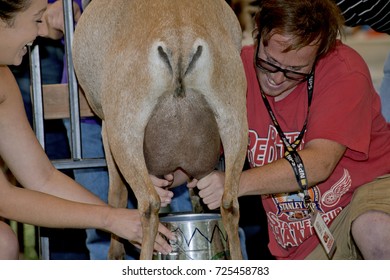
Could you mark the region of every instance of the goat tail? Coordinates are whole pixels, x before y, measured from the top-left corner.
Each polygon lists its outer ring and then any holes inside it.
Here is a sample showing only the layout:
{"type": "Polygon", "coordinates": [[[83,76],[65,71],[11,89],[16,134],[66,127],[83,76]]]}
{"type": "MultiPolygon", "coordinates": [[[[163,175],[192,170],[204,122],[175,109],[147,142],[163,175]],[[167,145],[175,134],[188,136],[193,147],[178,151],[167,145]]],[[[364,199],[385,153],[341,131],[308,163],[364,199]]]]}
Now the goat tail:
{"type": "Polygon", "coordinates": [[[168,73],[171,81],[175,84],[175,90],[174,92],[176,97],[185,97],[185,83],[187,87],[191,83],[195,82],[198,86],[203,83],[198,78],[202,76],[205,77],[209,72],[212,63],[210,59],[208,44],[203,40],[199,38],[193,41],[192,45],[188,46],[177,44],[168,47],[168,43],[160,42],[156,44],[154,49],[156,50],[154,58],[154,65],[164,69],[163,72],[168,73]]]}

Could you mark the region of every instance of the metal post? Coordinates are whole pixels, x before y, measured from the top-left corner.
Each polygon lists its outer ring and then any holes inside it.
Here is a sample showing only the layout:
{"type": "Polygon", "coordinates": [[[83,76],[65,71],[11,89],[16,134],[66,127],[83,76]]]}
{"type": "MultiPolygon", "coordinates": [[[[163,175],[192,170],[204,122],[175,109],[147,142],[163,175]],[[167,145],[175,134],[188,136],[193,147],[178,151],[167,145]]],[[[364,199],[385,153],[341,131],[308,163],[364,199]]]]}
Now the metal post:
{"type": "Polygon", "coordinates": [[[80,133],[81,135],[80,124],[79,99],[78,96],[78,86],[77,81],[74,70],[73,64],[72,53],[71,55],[72,48],[74,28],[73,9],[73,5],[72,0],[63,0],[64,18],[64,22],[65,49],[67,69],[68,79],[68,83],[70,106],[70,125],[71,129],[70,133],[71,137],[71,146],[72,158],[75,160],[80,160],[82,156],[81,147],[81,140],[80,133]]]}
{"type": "MultiPolygon", "coordinates": [[[[44,129],[43,106],[41,75],[40,63],[39,54],[39,45],[34,45],[30,47],[29,46],[30,60],[31,86],[32,95],[33,117],[33,124],[36,136],[43,149],[45,149],[44,129]]],[[[39,239],[39,246],[40,250],[39,254],[41,259],[45,260],[49,260],[49,238],[41,235],[40,233],[41,229],[37,227],[39,239]]]]}
{"type": "MultiPolygon", "coordinates": [[[[71,159],[52,160],[53,165],[58,169],[70,169],[85,168],[102,167],[107,166],[104,158],[99,158],[83,159],[81,149],[80,110],[78,85],[76,77],[74,72],[74,68],[71,51],[72,51],[72,46],[74,29],[72,0],[63,0],[65,37],[65,52],[67,68],[69,97],[70,119],[70,133],[71,159]]],[[[43,148],[45,148],[44,131],[44,119],[43,96],[39,52],[39,45],[34,45],[29,47],[30,59],[30,65],[32,96],[34,130],[39,141],[43,148]]],[[[50,259],[49,242],[49,238],[41,235],[41,231],[38,226],[39,242],[39,249],[40,258],[46,260],[50,259]]]]}
{"type": "Polygon", "coordinates": [[[34,46],[29,46],[30,60],[31,85],[32,95],[33,117],[33,124],[36,135],[42,147],[45,148],[44,132],[43,113],[43,105],[42,92],[41,75],[39,53],[39,45],[32,45],[34,46]]]}

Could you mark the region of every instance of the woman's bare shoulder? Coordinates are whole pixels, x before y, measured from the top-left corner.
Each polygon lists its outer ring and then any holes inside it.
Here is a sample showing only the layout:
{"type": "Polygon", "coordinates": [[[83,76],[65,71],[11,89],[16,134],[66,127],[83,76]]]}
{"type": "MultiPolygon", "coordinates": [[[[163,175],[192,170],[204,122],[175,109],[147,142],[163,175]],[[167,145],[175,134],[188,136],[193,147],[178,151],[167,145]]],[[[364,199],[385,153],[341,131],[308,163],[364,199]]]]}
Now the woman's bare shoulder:
{"type": "Polygon", "coordinates": [[[0,75],[1,73],[0,78],[1,80],[6,79],[8,79],[10,74],[12,77],[12,73],[8,66],[4,65],[0,65],[0,75]]]}
{"type": "Polygon", "coordinates": [[[14,76],[8,66],[1,65],[0,68],[0,104],[4,101],[11,92],[15,90],[19,90],[15,79],[14,76]]]}

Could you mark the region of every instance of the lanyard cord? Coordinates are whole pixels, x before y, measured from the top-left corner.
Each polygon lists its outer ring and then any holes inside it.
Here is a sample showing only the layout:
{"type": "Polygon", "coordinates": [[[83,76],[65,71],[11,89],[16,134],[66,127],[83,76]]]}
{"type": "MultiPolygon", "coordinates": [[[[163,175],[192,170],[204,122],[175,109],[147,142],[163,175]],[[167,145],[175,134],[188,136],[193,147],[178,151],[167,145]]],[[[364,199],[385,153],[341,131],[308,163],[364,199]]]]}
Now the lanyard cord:
{"type": "Polygon", "coordinates": [[[296,149],[297,147],[300,143],[306,130],[308,118],[314,87],[314,73],[312,73],[308,79],[307,83],[308,101],[308,106],[306,119],[302,129],[299,135],[295,141],[291,144],[288,140],[281,128],[276,118],[275,114],[274,114],[266,96],[265,95],[263,91],[260,86],[260,92],[262,96],[262,98],[270,116],[280,136],[287,151],[297,150],[296,149]]]}
{"type": "Polygon", "coordinates": [[[284,157],[290,164],[295,174],[297,182],[299,186],[304,193],[305,197],[304,196],[305,204],[308,207],[310,204],[310,197],[307,192],[308,188],[308,185],[306,173],[303,162],[296,149],[300,143],[306,130],[307,122],[314,89],[314,70],[309,77],[307,82],[308,102],[308,106],[306,118],[302,129],[299,135],[295,141],[291,144],[288,140],[281,128],[271,107],[266,96],[261,88],[261,87],[259,82],[260,91],[262,98],[270,116],[278,133],[282,140],[285,148],[285,152],[284,157]]]}

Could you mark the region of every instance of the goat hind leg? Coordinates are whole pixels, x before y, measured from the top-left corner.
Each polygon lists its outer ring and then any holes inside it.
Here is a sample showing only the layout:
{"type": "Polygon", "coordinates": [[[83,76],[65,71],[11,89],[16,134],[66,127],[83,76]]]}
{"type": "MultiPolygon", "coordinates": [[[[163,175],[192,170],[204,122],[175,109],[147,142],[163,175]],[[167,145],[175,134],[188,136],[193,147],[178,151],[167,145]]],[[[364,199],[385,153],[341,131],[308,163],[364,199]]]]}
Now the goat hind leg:
{"type": "Polygon", "coordinates": [[[116,139],[117,142],[113,143],[111,141],[111,151],[124,178],[130,185],[137,199],[138,205],[138,210],[140,214],[143,236],[140,259],[144,260],[148,260],[152,259],[155,240],[157,234],[159,222],[158,214],[160,207],[160,199],[154,187],[149,175],[144,158],[143,149],[143,140],[127,143],[121,139],[116,139]]]}
{"type": "Polygon", "coordinates": [[[237,196],[234,193],[235,191],[231,189],[236,187],[231,186],[235,183],[229,182],[228,176],[225,181],[225,187],[224,194],[222,200],[221,211],[222,221],[228,236],[230,255],[231,255],[231,259],[236,260],[241,260],[242,258],[240,242],[238,233],[239,213],[239,208],[237,196]]]}
{"type": "Polygon", "coordinates": [[[246,122],[237,122],[234,131],[240,132],[239,137],[229,137],[232,133],[228,130],[222,131],[224,148],[225,158],[225,179],[224,192],[221,203],[221,213],[223,224],[228,235],[231,257],[233,259],[242,259],[241,247],[238,233],[239,215],[240,217],[238,199],[239,181],[242,171],[245,159],[247,128],[244,124],[246,122]]]}
{"type": "Polygon", "coordinates": [[[140,213],[143,233],[143,237],[140,258],[142,260],[151,260],[153,256],[154,245],[156,236],[158,233],[159,218],[158,214],[160,207],[160,199],[151,181],[145,165],[145,168],[136,170],[132,176],[132,182],[133,187],[132,188],[137,198],[138,202],[138,209],[140,213]]]}
{"type": "MultiPolygon", "coordinates": [[[[116,166],[109,148],[108,140],[104,122],[103,120],[102,132],[103,142],[108,170],[109,176],[109,190],[108,201],[109,205],[115,207],[119,207],[126,208],[127,204],[128,194],[125,184],[122,180],[118,170],[116,166]]],[[[115,260],[120,260],[125,258],[125,250],[124,245],[119,237],[111,233],[111,241],[109,250],[108,255],[108,259],[115,260]]]]}

